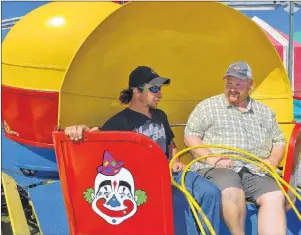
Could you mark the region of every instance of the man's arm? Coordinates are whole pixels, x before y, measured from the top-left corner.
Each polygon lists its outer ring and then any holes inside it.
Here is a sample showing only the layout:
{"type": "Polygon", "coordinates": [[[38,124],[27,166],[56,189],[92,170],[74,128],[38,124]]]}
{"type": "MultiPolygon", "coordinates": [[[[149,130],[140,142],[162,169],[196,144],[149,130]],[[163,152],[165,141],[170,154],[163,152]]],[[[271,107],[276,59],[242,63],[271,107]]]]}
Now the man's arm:
{"type": "MultiPolygon", "coordinates": [[[[174,162],[172,168],[173,172],[178,172],[182,170],[184,170],[185,166],[177,157],[174,162]]],[[[170,159],[177,153],[177,149],[176,145],[172,140],[169,146],[169,149],[170,159]]]]}
{"type": "MultiPolygon", "coordinates": [[[[203,145],[204,143],[201,139],[200,137],[196,136],[185,136],[184,138],[184,142],[187,147],[197,146],[199,145],[203,145]]],[[[212,154],[212,151],[210,149],[206,148],[198,148],[191,151],[195,158],[201,157],[210,154],[212,154]]],[[[211,158],[206,158],[208,159],[203,159],[199,161],[205,162],[208,162],[209,165],[210,159],[211,158]]]]}
{"type": "MultiPolygon", "coordinates": [[[[227,167],[233,167],[231,159],[219,157],[207,157],[209,158],[198,160],[201,162],[203,162],[208,164],[212,166],[227,167]]],[[[195,136],[185,136],[184,141],[185,143],[188,147],[193,146],[203,145],[205,144],[199,137],[195,136]]],[[[191,151],[194,157],[195,158],[196,158],[208,155],[208,154],[212,154],[212,152],[210,149],[206,148],[197,148],[191,151]]]]}
{"type": "MultiPolygon", "coordinates": [[[[185,128],[184,142],[187,147],[197,146],[200,145],[204,145],[203,139],[205,135],[205,132],[209,129],[213,122],[211,118],[208,114],[209,106],[203,103],[198,104],[190,115],[185,128]]],[[[232,160],[218,157],[210,157],[205,159],[199,160],[213,166],[219,165],[221,167],[232,167],[232,160]]],[[[198,148],[191,151],[195,159],[212,153],[211,149],[205,148],[198,148]]]]}
{"type": "Polygon", "coordinates": [[[285,145],[283,144],[276,144],[275,146],[274,144],[270,155],[268,159],[268,161],[271,165],[275,167],[275,168],[278,167],[278,166],[282,160],[285,152],[285,145]]]}
{"type": "MultiPolygon", "coordinates": [[[[168,147],[169,149],[169,155],[170,159],[178,152],[176,144],[175,145],[174,141],[171,141],[171,142],[168,147]]],[[[175,162],[178,162],[178,159],[176,159],[175,162]]]]}
{"type": "MultiPolygon", "coordinates": [[[[173,132],[170,126],[167,116],[164,111],[160,110],[162,116],[164,128],[165,128],[166,136],[166,140],[168,144],[169,142],[168,147],[169,159],[171,159],[178,151],[177,152],[177,147],[174,141],[173,142],[174,137],[175,137],[173,132]]],[[[177,160],[174,162],[178,162],[178,158],[177,160]]]]}
{"type": "Polygon", "coordinates": [[[285,136],[282,130],[279,126],[276,120],[275,114],[273,111],[272,115],[272,119],[273,125],[271,134],[273,139],[272,141],[273,145],[270,156],[267,159],[270,164],[276,168],[279,165],[283,158],[285,153],[286,141],[285,136]]]}
{"type": "MultiPolygon", "coordinates": [[[[204,106],[204,103],[200,102],[195,108],[190,115],[187,122],[184,133],[184,142],[187,147],[190,147],[199,145],[203,145],[204,143],[202,140],[205,134],[205,133],[209,128],[211,124],[211,121],[209,116],[208,116],[204,106]]],[[[191,151],[191,152],[195,158],[201,157],[206,155],[208,154],[212,154],[211,150],[207,148],[198,148],[191,151]]],[[[213,158],[210,158],[201,160],[202,162],[206,162],[211,165],[212,163],[214,166],[213,158]]]]}

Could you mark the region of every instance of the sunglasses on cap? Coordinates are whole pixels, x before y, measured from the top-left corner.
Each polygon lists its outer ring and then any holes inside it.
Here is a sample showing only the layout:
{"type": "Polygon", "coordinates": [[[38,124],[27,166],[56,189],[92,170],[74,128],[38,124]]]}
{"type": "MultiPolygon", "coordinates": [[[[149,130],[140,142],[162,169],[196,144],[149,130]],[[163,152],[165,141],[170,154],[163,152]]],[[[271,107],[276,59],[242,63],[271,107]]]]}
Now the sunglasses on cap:
{"type": "Polygon", "coordinates": [[[158,93],[161,89],[161,87],[159,86],[154,86],[150,87],[138,87],[140,91],[142,91],[146,89],[147,89],[151,92],[154,93],[158,93]]]}

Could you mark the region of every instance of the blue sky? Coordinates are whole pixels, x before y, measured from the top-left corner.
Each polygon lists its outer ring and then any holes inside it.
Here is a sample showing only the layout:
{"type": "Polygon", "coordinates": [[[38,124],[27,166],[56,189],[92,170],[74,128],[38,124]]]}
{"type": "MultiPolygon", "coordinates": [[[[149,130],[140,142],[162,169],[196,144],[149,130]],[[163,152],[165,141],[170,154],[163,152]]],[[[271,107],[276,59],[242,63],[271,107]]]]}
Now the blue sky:
{"type": "Polygon", "coordinates": [[[2,1],[2,20],[5,19],[20,16],[22,16],[36,8],[47,3],[45,0],[45,2],[37,1],[25,2],[27,1],[21,2],[23,1],[18,2],[2,1]]]}
{"type": "MultiPolygon", "coordinates": [[[[288,35],[289,29],[289,14],[285,12],[282,8],[276,10],[272,11],[243,11],[243,13],[250,17],[257,16],[265,21],[274,27],[278,29],[288,35]]],[[[22,16],[36,8],[48,2],[33,1],[29,2],[2,2],[2,19],[12,18],[13,17],[22,16]]],[[[295,12],[294,21],[294,32],[301,31],[301,8],[296,14],[295,12]]],[[[6,36],[7,30],[2,31],[2,39],[6,36]]]]}
{"type": "MultiPolygon", "coordinates": [[[[289,14],[286,12],[281,8],[278,9],[273,11],[243,11],[241,12],[245,14],[251,18],[254,16],[256,16],[260,18],[268,23],[272,26],[287,34],[289,33],[289,14]]],[[[295,13],[294,16],[294,32],[301,31],[301,9],[295,13]]]]}

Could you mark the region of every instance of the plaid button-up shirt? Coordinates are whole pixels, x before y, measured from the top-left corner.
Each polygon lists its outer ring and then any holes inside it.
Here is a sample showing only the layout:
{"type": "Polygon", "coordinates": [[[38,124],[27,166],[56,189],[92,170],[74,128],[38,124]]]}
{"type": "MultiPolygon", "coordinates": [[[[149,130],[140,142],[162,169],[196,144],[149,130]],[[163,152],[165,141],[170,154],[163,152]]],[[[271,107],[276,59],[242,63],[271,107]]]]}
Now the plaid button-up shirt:
{"type": "MultiPolygon", "coordinates": [[[[240,111],[234,106],[229,104],[224,94],[222,94],[207,99],[199,103],[192,112],[188,120],[185,130],[185,136],[195,136],[200,137],[205,144],[214,144],[228,146],[244,150],[257,156],[263,159],[269,158],[273,145],[278,144],[286,144],[284,133],[280,128],[275,118],[275,113],[265,105],[251,98],[249,98],[248,108],[244,111],[240,111]]],[[[257,166],[238,160],[232,159],[234,167],[233,170],[239,172],[244,165],[252,172],[259,175],[265,175],[257,166]]],[[[242,155],[240,154],[229,150],[212,148],[210,150],[214,153],[221,154],[242,155]]],[[[197,162],[191,166],[191,170],[196,171],[202,168],[212,168],[208,164],[201,162],[197,162]]]]}

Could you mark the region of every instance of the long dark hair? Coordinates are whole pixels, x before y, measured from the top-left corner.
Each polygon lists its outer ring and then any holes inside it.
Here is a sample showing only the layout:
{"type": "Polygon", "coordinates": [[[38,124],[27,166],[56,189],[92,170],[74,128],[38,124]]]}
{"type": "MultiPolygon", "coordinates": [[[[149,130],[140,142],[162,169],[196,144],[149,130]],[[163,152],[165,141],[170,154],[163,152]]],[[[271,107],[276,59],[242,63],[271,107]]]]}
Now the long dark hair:
{"type": "Polygon", "coordinates": [[[133,94],[133,90],[130,88],[126,89],[125,89],[120,92],[120,94],[119,99],[122,104],[129,104],[132,99],[133,94]]]}

